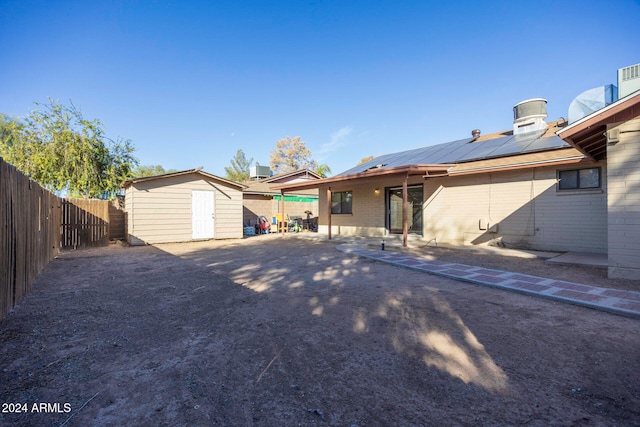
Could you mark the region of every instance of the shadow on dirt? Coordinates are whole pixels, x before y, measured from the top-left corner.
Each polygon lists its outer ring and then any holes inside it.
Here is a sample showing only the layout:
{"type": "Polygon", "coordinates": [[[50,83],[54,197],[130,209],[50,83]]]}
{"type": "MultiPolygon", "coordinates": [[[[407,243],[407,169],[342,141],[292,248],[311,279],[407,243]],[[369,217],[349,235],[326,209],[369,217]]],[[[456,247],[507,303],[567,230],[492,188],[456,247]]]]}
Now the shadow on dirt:
{"type": "Polygon", "coordinates": [[[585,419],[623,423],[638,417],[639,389],[637,357],[638,337],[624,342],[620,338],[638,326],[635,321],[602,314],[506,294],[344,255],[331,242],[260,236],[240,241],[216,241],[141,247],[107,247],[66,253],[49,265],[35,283],[33,292],[4,321],[0,329],[1,351],[0,396],[2,402],[27,403],[28,411],[0,414],[0,421],[17,425],[423,425],[446,419],[453,424],[511,424],[548,425],[585,419]],[[59,403],[60,410],[43,413],[31,409],[37,402],[59,403]],[[614,366],[603,360],[621,352],[628,359],[614,366]],[[549,329],[562,324],[562,333],[549,329]]]}

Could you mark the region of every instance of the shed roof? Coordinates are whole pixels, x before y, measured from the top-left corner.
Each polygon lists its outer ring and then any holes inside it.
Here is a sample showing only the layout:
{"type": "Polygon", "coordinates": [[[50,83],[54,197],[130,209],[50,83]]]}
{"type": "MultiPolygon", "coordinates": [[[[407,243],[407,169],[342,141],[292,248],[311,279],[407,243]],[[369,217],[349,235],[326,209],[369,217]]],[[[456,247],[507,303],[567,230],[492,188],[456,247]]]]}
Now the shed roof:
{"type": "Polygon", "coordinates": [[[198,174],[208,179],[220,182],[232,187],[235,187],[241,190],[247,187],[246,186],[237,182],[231,181],[203,171],[201,167],[198,168],[181,171],[146,177],[134,178],[124,181],[121,185],[122,188],[126,188],[134,184],[157,180],[161,180],[178,176],[192,174],[198,174]]]}

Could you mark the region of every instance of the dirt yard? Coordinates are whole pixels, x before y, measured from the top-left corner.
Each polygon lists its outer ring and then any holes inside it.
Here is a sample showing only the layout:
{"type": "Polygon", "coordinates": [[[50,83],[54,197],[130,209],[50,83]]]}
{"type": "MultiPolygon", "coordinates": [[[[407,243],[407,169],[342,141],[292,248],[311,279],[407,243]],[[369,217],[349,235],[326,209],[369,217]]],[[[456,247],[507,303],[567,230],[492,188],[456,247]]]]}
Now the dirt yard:
{"type": "MultiPolygon", "coordinates": [[[[49,265],[34,284],[34,289],[0,325],[0,424],[27,426],[217,425],[268,426],[318,425],[353,426],[623,426],[640,425],[640,321],[573,305],[455,281],[344,254],[334,248],[341,242],[303,239],[295,236],[257,236],[242,240],[136,247],[117,246],[64,253],[49,265]]],[[[546,266],[541,260],[525,260],[438,249],[421,250],[429,256],[605,286],[631,288],[638,283],[607,280],[605,271],[572,267],[546,266]]]]}

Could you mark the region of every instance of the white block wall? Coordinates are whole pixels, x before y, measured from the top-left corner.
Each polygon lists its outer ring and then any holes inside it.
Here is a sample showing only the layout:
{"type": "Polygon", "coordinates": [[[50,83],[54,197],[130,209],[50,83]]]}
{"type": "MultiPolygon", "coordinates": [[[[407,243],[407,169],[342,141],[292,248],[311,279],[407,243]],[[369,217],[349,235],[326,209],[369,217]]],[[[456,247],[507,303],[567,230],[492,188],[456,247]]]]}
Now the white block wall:
{"type": "Polygon", "coordinates": [[[619,142],[609,144],[607,148],[608,178],[609,185],[608,200],[608,243],[609,277],[615,278],[640,279],[640,119],[636,119],[620,125],[611,125],[609,129],[617,128],[620,132],[619,142]]]}

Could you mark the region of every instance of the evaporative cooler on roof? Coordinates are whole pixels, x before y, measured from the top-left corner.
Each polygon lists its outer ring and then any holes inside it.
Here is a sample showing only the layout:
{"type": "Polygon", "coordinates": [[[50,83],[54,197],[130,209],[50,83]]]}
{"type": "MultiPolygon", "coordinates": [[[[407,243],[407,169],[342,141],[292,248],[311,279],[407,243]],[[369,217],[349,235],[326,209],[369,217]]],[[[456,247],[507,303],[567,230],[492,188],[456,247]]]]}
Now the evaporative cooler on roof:
{"type": "Polygon", "coordinates": [[[250,178],[253,179],[258,179],[267,178],[271,176],[271,171],[269,166],[263,166],[257,165],[255,166],[251,166],[250,169],[250,178]]]}
{"type": "Polygon", "coordinates": [[[536,131],[543,130],[547,128],[545,120],[547,116],[547,112],[546,108],[547,100],[540,98],[536,98],[523,101],[515,105],[513,109],[514,115],[513,131],[514,135],[536,131]]]}
{"type": "Polygon", "coordinates": [[[640,90],[640,64],[636,64],[631,66],[625,67],[618,70],[618,90],[619,98],[622,98],[636,91],[640,90]]]}

